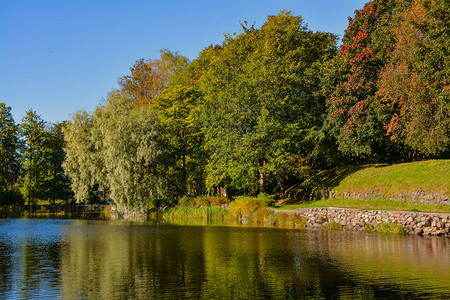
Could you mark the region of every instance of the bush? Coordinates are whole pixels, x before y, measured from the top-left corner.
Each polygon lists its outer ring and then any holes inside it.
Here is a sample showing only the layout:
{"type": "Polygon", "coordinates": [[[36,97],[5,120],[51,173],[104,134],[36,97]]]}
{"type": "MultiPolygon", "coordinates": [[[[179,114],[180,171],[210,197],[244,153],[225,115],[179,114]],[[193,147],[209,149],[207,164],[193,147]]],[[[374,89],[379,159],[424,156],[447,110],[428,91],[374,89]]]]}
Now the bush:
{"type": "Polygon", "coordinates": [[[407,231],[406,227],[400,224],[395,223],[391,223],[383,222],[375,228],[376,232],[382,234],[400,234],[404,235],[408,232],[407,231]]]}
{"type": "Polygon", "coordinates": [[[257,197],[257,198],[262,200],[265,201],[266,205],[269,206],[274,206],[275,202],[275,195],[269,195],[264,193],[260,193],[257,197]]]}
{"type": "Polygon", "coordinates": [[[192,198],[187,196],[184,196],[178,200],[178,206],[181,207],[193,206],[194,204],[194,202],[192,198]]]}
{"type": "Polygon", "coordinates": [[[279,227],[285,226],[286,221],[288,217],[288,214],[284,213],[275,213],[271,215],[270,219],[273,226],[281,226],[279,227]]]}
{"type": "Polygon", "coordinates": [[[271,220],[271,217],[274,213],[265,207],[261,207],[261,208],[256,209],[251,215],[250,217],[252,222],[256,222],[256,224],[260,224],[261,225],[271,220]]]}
{"type": "Polygon", "coordinates": [[[368,223],[364,223],[364,232],[371,233],[375,230],[374,229],[373,225],[372,225],[368,223]]]}
{"type": "Polygon", "coordinates": [[[327,224],[326,224],[325,228],[326,230],[337,231],[342,231],[343,229],[343,225],[337,222],[333,221],[332,221],[327,224]]]}
{"type": "Polygon", "coordinates": [[[269,198],[258,198],[243,196],[241,196],[236,198],[233,202],[230,203],[230,212],[231,216],[240,218],[240,217],[252,214],[252,213],[261,208],[264,208],[274,201],[269,198]]]}

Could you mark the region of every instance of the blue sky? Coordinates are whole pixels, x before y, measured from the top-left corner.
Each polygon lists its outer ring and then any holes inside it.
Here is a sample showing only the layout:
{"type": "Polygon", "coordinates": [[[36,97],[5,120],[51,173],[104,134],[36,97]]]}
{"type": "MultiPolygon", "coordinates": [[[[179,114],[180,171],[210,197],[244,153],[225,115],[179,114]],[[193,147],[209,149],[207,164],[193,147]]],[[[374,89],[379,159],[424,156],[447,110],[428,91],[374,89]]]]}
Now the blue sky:
{"type": "Polygon", "coordinates": [[[69,119],[71,114],[80,109],[91,111],[116,87],[118,78],[129,73],[129,68],[139,58],[158,58],[160,48],[177,51],[191,59],[195,59],[200,51],[211,44],[221,44],[225,33],[239,32],[241,20],[260,27],[269,15],[277,14],[281,9],[289,9],[296,15],[301,15],[312,30],[328,31],[342,36],[348,24],[347,16],[353,16],[355,10],[363,7],[365,0],[239,0],[225,0],[221,1],[207,0],[107,0],[0,0],[0,101],[11,107],[16,123],[20,122],[27,109],[33,109],[46,121],[55,122],[69,119]]]}

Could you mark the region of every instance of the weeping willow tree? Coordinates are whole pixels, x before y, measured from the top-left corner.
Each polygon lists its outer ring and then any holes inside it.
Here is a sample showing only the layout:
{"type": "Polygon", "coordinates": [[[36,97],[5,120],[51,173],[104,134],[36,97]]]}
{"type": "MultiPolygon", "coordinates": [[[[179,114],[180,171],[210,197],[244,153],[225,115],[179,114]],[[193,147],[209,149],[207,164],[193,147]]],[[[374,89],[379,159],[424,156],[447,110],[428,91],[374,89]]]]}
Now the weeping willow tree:
{"type": "Polygon", "coordinates": [[[162,196],[165,191],[164,177],[160,175],[163,169],[162,158],[163,153],[160,148],[158,141],[160,134],[156,113],[151,109],[144,107],[138,110],[133,109],[132,103],[128,97],[118,91],[110,95],[106,106],[97,108],[94,114],[94,126],[100,129],[102,141],[102,157],[106,171],[106,178],[111,192],[110,197],[116,201],[119,206],[144,207],[149,198],[162,196]]]}
{"type": "Polygon", "coordinates": [[[74,196],[77,203],[88,202],[92,197],[94,187],[98,190],[103,192],[107,190],[107,183],[105,179],[106,170],[101,156],[102,144],[102,140],[97,138],[99,134],[99,130],[94,127],[94,123],[93,116],[85,111],[79,111],[73,115],[72,122],[67,122],[64,130],[65,148],[66,156],[63,165],[65,174],[70,178],[72,191],[74,192],[74,196]]]}
{"type": "Polygon", "coordinates": [[[108,98],[106,105],[98,107],[92,115],[82,112],[75,114],[72,121],[65,129],[67,159],[63,165],[66,173],[72,181],[72,186],[77,203],[86,202],[91,198],[90,194],[94,189],[106,194],[117,203],[119,211],[123,211],[126,207],[145,208],[150,199],[160,197],[166,192],[167,185],[162,174],[164,157],[159,145],[160,130],[155,112],[148,108],[133,109],[133,104],[127,96],[120,92],[112,92],[108,98]]]}

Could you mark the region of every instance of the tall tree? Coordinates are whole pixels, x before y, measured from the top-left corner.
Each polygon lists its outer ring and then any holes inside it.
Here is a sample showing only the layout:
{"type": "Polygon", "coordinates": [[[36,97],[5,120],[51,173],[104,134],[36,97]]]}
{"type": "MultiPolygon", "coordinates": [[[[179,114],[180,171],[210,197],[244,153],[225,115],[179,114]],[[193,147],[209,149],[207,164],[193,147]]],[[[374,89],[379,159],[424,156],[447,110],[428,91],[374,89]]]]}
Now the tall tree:
{"type": "Polygon", "coordinates": [[[90,201],[95,190],[99,191],[104,194],[108,189],[108,184],[106,180],[106,171],[105,164],[102,157],[102,136],[100,130],[94,126],[94,120],[92,115],[84,111],[79,111],[73,115],[72,122],[66,123],[63,130],[65,143],[64,151],[66,152],[65,159],[62,165],[65,173],[69,177],[76,202],[81,203],[90,201]]]}
{"type": "Polygon", "coordinates": [[[169,83],[178,81],[183,68],[185,67],[188,61],[186,57],[180,55],[176,52],[172,52],[168,50],[161,50],[161,55],[159,59],[150,60],[141,59],[137,60],[135,64],[130,68],[132,74],[123,76],[118,80],[122,91],[128,95],[133,103],[134,108],[149,104],[156,97],[169,85],[169,83]]]}
{"type": "Polygon", "coordinates": [[[18,128],[15,123],[11,113],[11,107],[6,106],[4,103],[0,103],[0,199],[0,203],[12,202],[10,201],[14,199],[6,199],[13,195],[12,191],[19,176],[20,166],[18,128]]]}
{"type": "Polygon", "coordinates": [[[148,106],[135,109],[134,104],[128,95],[120,91],[115,91],[108,96],[106,105],[97,107],[92,115],[85,112],[79,112],[74,115],[72,122],[67,124],[64,130],[66,158],[63,165],[65,172],[70,179],[77,202],[84,202],[89,200],[96,191],[105,194],[117,203],[119,211],[123,212],[127,208],[147,208],[149,200],[166,195],[168,186],[165,167],[169,162],[163,155],[160,145],[161,132],[156,113],[148,106]]]}
{"type": "Polygon", "coordinates": [[[207,169],[208,173],[208,185],[223,185],[252,192],[267,192],[270,183],[277,188],[292,174],[296,174],[306,166],[305,162],[311,149],[311,135],[315,135],[322,124],[322,116],[325,110],[324,99],[319,92],[319,65],[334,54],[335,36],[329,33],[309,31],[300,16],[293,16],[289,11],[284,11],[276,16],[269,16],[267,22],[259,29],[243,26],[243,32],[235,37],[227,36],[222,49],[216,52],[207,71],[200,79],[202,88],[207,96],[204,108],[204,130],[209,151],[211,155],[207,169]]]}
{"type": "Polygon", "coordinates": [[[102,145],[101,155],[106,171],[105,177],[110,190],[110,196],[118,205],[119,209],[123,210],[128,207],[146,208],[147,202],[153,197],[160,197],[165,194],[167,186],[164,174],[164,161],[161,157],[161,151],[158,140],[160,136],[156,113],[147,107],[139,110],[133,109],[133,104],[127,96],[120,92],[112,92],[108,98],[105,106],[97,108],[93,115],[94,126],[101,131],[102,145]]]}
{"type": "Polygon", "coordinates": [[[449,79],[450,69],[449,57],[450,49],[450,39],[448,18],[450,11],[450,6],[443,1],[430,1],[415,0],[408,8],[398,14],[393,27],[396,42],[394,48],[389,57],[390,60],[379,77],[377,95],[381,97],[382,103],[390,109],[391,118],[385,128],[391,139],[397,143],[405,145],[423,155],[434,155],[447,150],[450,143],[450,83],[449,79]]]}
{"type": "Polygon", "coordinates": [[[173,160],[173,165],[169,168],[167,176],[172,178],[178,194],[201,194],[204,190],[204,167],[206,163],[206,155],[203,149],[203,144],[204,140],[201,131],[201,125],[197,113],[202,101],[202,95],[195,86],[173,85],[166,89],[156,98],[153,106],[159,117],[159,122],[164,132],[164,137],[162,146],[167,154],[173,160]]]}
{"type": "Polygon", "coordinates": [[[46,124],[44,120],[32,110],[27,111],[20,125],[20,133],[25,145],[24,147],[22,165],[24,172],[22,177],[21,190],[24,198],[28,199],[28,203],[30,204],[45,195],[44,184],[48,171],[49,155],[46,143],[48,137],[46,129],[46,124]]]}
{"type": "Polygon", "coordinates": [[[60,123],[53,124],[48,133],[47,145],[48,149],[48,167],[47,178],[45,179],[46,193],[48,195],[44,198],[51,199],[54,205],[57,199],[67,199],[72,196],[69,179],[64,173],[62,165],[65,159],[64,144],[64,138],[63,129],[65,125],[65,121],[60,123]]]}
{"type": "Polygon", "coordinates": [[[336,139],[339,150],[345,154],[363,158],[369,158],[377,154],[386,154],[389,141],[386,136],[383,126],[386,121],[386,115],[376,98],[377,84],[378,77],[383,67],[386,63],[388,54],[392,49],[394,42],[392,33],[389,29],[395,0],[375,0],[369,2],[360,10],[356,10],[354,18],[349,18],[349,24],[346,30],[338,55],[326,65],[323,81],[324,90],[328,98],[327,104],[328,110],[326,124],[329,133],[336,139]]]}
{"type": "Polygon", "coordinates": [[[339,149],[342,153],[367,160],[384,161],[392,162],[404,159],[434,155],[448,151],[450,126],[449,116],[448,67],[449,48],[448,23],[449,8],[448,1],[442,0],[431,1],[423,0],[400,1],[384,0],[375,0],[367,3],[362,10],[355,11],[355,17],[350,19],[339,54],[327,64],[323,84],[329,99],[326,126],[330,135],[336,138],[339,149]]]}

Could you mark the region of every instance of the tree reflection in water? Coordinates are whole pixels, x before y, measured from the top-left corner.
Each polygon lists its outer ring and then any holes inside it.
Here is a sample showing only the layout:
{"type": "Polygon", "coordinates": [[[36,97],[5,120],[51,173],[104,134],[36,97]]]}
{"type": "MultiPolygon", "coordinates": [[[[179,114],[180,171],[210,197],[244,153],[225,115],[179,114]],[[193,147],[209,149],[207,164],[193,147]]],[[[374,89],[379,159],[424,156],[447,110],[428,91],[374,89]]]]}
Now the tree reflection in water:
{"type": "Polygon", "coordinates": [[[284,229],[214,226],[188,226],[139,224],[122,221],[50,220],[19,220],[0,220],[0,298],[35,298],[39,296],[70,299],[87,297],[108,299],[141,298],[244,298],[350,298],[413,298],[417,297],[440,298],[450,298],[448,239],[432,237],[428,238],[409,236],[386,236],[347,232],[308,231],[284,229]]]}

